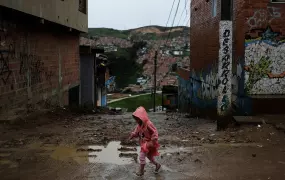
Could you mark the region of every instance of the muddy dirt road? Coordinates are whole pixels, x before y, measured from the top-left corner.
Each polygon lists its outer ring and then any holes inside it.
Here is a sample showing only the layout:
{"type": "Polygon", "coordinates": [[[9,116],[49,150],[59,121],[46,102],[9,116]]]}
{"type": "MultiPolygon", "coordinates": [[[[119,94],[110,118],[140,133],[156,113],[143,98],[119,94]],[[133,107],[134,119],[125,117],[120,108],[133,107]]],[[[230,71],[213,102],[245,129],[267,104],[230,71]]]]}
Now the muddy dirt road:
{"type": "Polygon", "coordinates": [[[46,180],[61,179],[71,180],[92,179],[97,180],[114,179],[177,180],[183,179],[200,180],[274,180],[285,180],[285,133],[270,125],[252,126],[245,126],[232,129],[222,132],[217,132],[214,122],[202,119],[184,117],[184,115],[158,113],[149,115],[159,131],[161,147],[160,151],[161,155],[158,159],[163,165],[162,171],[157,175],[153,174],[154,167],[148,164],[146,168],[146,175],[142,178],[137,178],[133,173],[138,166],[137,157],[138,148],[136,142],[127,142],[128,135],[135,126],[130,114],[118,115],[80,115],[62,111],[60,112],[52,112],[37,118],[12,125],[0,125],[0,179],[46,180]]]}

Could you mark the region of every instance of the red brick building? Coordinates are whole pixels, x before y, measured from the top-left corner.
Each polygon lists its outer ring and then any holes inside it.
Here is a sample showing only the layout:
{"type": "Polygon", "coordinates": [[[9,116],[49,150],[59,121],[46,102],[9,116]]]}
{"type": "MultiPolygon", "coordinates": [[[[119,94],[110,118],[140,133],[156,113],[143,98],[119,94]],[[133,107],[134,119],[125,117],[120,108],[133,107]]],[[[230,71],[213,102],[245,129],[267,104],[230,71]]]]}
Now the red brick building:
{"type": "MultiPolygon", "coordinates": [[[[282,105],[285,101],[284,97],[285,91],[285,30],[285,0],[234,0],[232,13],[233,17],[233,34],[232,87],[232,102],[235,112],[239,114],[272,113],[282,112],[282,105]]],[[[182,83],[180,89],[190,89],[189,96],[191,105],[200,109],[212,109],[215,111],[217,104],[217,90],[219,82],[218,72],[219,54],[219,24],[221,17],[221,0],[192,0],[191,5],[190,49],[190,84],[182,83]],[[191,86],[186,88],[184,86],[191,86]]]]}
{"type": "Polygon", "coordinates": [[[39,102],[55,104],[63,106],[68,104],[69,89],[79,86],[79,33],[88,31],[87,23],[86,4],[84,5],[85,9],[81,7],[82,4],[59,1],[55,2],[38,0],[40,1],[29,1],[25,6],[20,3],[10,3],[10,1],[1,1],[0,6],[0,97],[0,113],[7,112],[8,109],[26,108],[27,106],[34,105],[39,102]],[[61,6],[65,8],[60,10],[61,6]]]}

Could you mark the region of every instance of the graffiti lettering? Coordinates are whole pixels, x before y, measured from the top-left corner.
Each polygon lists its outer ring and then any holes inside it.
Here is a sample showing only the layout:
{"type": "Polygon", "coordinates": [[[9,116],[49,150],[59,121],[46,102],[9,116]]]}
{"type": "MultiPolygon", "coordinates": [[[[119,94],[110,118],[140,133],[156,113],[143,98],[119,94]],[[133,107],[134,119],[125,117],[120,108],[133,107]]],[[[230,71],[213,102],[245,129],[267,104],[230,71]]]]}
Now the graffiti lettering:
{"type": "Polygon", "coordinates": [[[5,59],[5,55],[1,52],[0,53],[0,76],[2,80],[3,83],[6,84],[10,76],[11,72],[11,70],[9,68],[9,64],[7,56],[5,59]]]}
{"type": "Polygon", "coordinates": [[[274,19],[279,18],[281,17],[280,8],[268,6],[267,9],[258,9],[254,12],[253,16],[248,19],[247,23],[250,29],[251,30],[257,28],[261,28],[265,27],[273,21],[274,19]]]}
{"type": "Polygon", "coordinates": [[[228,45],[229,39],[229,38],[225,38],[223,43],[224,47],[227,43],[228,45]]]}
{"type": "Polygon", "coordinates": [[[50,71],[46,71],[44,67],[44,63],[42,62],[40,57],[35,55],[20,53],[19,60],[20,58],[20,74],[25,74],[29,73],[30,79],[30,84],[28,85],[33,85],[42,82],[42,77],[45,76],[45,79],[51,83],[50,81],[53,75],[54,74],[50,71]]]}
{"type": "Polygon", "coordinates": [[[222,73],[222,77],[224,77],[222,81],[222,83],[225,78],[226,80],[229,73],[229,70],[228,70],[224,68],[222,73]]]}
{"type": "Polygon", "coordinates": [[[225,38],[224,41],[226,38],[227,40],[230,35],[230,30],[228,29],[226,29],[223,34],[223,37],[225,38]]]}
{"type": "Polygon", "coordinates": [[[210,72],[209,71],[205,77],[206,78],[202,78],[201,76],[202,87],[201,94],[203,99],[211,100],[216,99],[217,95],[217,91],[218,79],[216,73],[216,68],[213,67],[210,72]]]}
{"type": "Polygon", "coordinates": [[[223,114],[224,112],[229,110],[229,105],[231,93],[231,83],[230,78],[231,80],[232,62],[232,22],[230,21],[222,21],[220,24],[220,43],[221,45],[219,55],[220,59],[219,60],[219,67],[218,71],[220,83],[219,86],[218,109],[218,113],[223,114]]]}
{"type": "Polygon", "coordinates": [[[226,46],[223,48],[223,52],[226,56],[228,54],[229,50],[229,46],[225,44],[224,46],[226,46]]]}
{"type": "Polygon", "coordinates": [[[9,64],[9,60],[11,60],[15,58],[15,45],[13,37],[9,32],[8,30],[14,27],[14,24],[8,23],[5,21],[1,19],[0,20],[0,77],[3,83],[6,85],[12,72],[10,69],[9,64]]]}
{"type": "Polygon", "coordinates": [[[223,69],[228,69],[228,66],[231,64],[228,62],[224,62],[222,66],[223,69]]]}
{"type": "Polygon", "coordinates": [[[178,99],[179,103],[179,108],[181,111],[185,111],[186,113],[188,106],[189,108],[190,102],[191,86],[190,81],[188,80],[184,80],[183,78],[179,77],[178,99]]]}
{"type": "Polygon", "coordinates": [[[222,104],[221,109],[222,111],[226,111],[228,107],[230,102],[229,101],[228,96],[224,95],[222,100],[222,104]]]}

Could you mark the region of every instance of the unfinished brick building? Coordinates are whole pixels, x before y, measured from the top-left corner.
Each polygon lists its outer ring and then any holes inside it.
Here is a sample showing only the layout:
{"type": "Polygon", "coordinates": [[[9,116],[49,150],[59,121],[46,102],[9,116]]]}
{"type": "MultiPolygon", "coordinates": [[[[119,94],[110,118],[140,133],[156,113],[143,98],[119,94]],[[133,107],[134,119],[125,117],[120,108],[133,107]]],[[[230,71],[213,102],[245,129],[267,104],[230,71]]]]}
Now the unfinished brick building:
{"type": "Polygon", "coordinates": [[[87,18],[87,4],[82,1],[32,0],[24,4],[19,1],[4,0],[0,2],[0,94],[0,113],[7,112],[8,109],[26,108],[27,106],[34,105],[39,102],[47,102],[63,106],[68,104],[69,89],[73,87],[79,86],[79,33],[88,31],[87,18]]]}
{"type": "MultiPolygon", "coordinates": [[[[278,113],[283,111],[282,105],[285,101],[284,97],[285,91],[285,32],[285,0],[234,0],[233,3],[233,41],[232,94],[232,105],[234,113],[246,115],[260,113],[278,113]]],[[[219,50],[219,24],[221,17],[221,0],[192,0],[191,5],[190,60],[189,81],[180,76],[180,89],[179,94],[180,104],[184,106],[197,108],[201,110],[207,110],[215,113],[217,108],[217,90],[219,82],[218,72],[219,50]]]]}

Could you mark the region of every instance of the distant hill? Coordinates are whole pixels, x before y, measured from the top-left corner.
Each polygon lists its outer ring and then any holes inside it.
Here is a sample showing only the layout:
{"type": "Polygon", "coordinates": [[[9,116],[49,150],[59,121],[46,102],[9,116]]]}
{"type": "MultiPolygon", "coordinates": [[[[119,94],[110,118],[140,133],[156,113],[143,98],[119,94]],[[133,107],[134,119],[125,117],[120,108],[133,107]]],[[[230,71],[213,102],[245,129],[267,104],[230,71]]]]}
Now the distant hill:
{"type": "Polygon", "coordinates": [[[172,27],[152,26],[144,26],[146,27],[135,28],[137,29],[123,30],[119,30],[108,28],[89,28],[89,36],[102,37],[104,36],[121,38],[123,39],[127,39],[133,37],[145,39],[158,39],[165,38],[167,37],[170,30],[171,30],[171,37],[175,37],[187,34],[191,31],[189,27],[180,26],[171,28],[172,27]]]}

